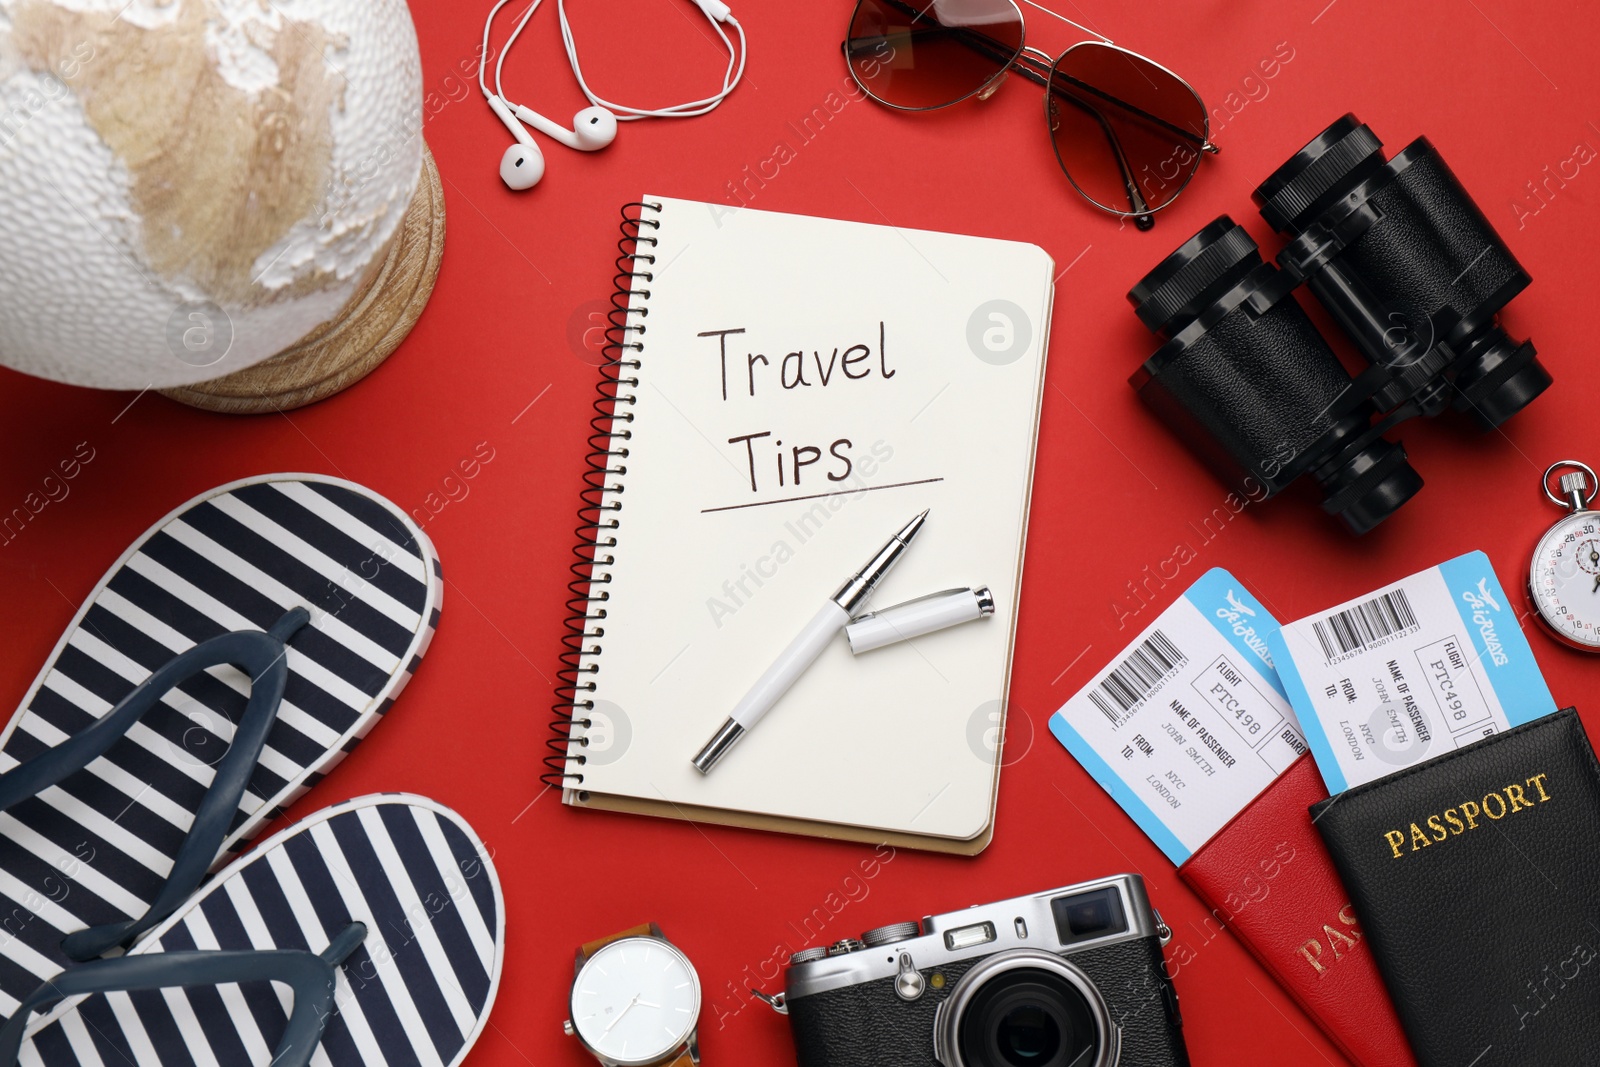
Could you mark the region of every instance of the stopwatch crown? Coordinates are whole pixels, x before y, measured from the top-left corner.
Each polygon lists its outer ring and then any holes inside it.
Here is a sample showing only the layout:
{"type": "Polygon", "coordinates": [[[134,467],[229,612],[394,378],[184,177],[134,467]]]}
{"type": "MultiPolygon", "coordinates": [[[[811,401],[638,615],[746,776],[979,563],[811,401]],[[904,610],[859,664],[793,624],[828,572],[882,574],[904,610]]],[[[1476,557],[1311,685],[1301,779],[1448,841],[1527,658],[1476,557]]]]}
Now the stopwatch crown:
{"type": "Polygon", "coordinates": [[[1567,495],[1570,506],[1575,510],[1585,510],[1591,498],[1589,479],[1584,471],[1574,471],[1562,475],[1560,482],[1562,491],[1567,495]]]}

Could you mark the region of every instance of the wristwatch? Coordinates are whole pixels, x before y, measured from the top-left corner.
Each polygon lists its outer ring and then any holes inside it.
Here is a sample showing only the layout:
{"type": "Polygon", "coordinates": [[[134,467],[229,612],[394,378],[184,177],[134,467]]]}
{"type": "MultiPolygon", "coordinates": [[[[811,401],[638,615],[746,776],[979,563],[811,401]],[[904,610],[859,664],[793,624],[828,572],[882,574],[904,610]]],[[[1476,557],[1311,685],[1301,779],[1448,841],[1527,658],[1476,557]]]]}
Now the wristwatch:
{"type": "Polygon", "coordinates": [[[694,1067],[700,1063],[696,1031],[702,998],[699,977],[686,955],[667,940],[657,925],[651,922],[581,946],[577,951],[565,1033],[574,1037],[605,1067],[694,1067]]]}

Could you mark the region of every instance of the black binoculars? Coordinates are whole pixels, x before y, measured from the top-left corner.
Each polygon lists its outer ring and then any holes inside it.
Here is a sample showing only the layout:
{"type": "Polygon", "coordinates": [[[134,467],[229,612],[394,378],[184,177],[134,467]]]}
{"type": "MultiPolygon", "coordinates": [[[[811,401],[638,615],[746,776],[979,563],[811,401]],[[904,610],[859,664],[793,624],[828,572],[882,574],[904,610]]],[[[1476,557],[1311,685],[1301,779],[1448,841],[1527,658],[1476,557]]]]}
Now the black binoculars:
{"type": "Polygon", "coordinates": [[[1166,341],[1129,380],[1139,394],[1227,484],[1256,500],[1271,497],[1308,472],[1323,490],[1323,508],[1358,534],[1371,530],[1413,496],[1423,484],[1400,443],[1384,437],[1398,422],[1454,408],[1484,430],[1496,428],[1552,384],[1531,343],[1512,339],[1498,324],[1497,315],[1531,280],[1431,144],[1421,137],[1386,161],[1378,137],[1349,113],[1318,135],[1254,191],[1262,216],[1289,240],[1274,265],[1263,261],[1253,239],[1227,216],[1217,218],[1167,257],[1127,294],[1142,322],[1166,341]],[[1303,282],[1353,342],[1368,366],[1352,377],[1291,294],[1303,282]]]}

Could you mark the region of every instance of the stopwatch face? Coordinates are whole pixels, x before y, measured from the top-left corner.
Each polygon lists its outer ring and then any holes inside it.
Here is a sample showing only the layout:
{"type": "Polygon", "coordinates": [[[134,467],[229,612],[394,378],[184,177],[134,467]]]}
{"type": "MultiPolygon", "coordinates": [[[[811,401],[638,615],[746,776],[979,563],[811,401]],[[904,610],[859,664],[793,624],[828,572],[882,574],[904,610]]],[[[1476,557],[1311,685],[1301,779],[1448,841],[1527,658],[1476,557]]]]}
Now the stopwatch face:
{"type": "Polygon", "coordinates": [[[1600,651],[1600,511],[1582,511],[1568,516],[1550,529],[1536,546],[1530,572],[1530,588],[1535,608],[1542,619],[1565,642],[1590,651],[1600,651]]]}

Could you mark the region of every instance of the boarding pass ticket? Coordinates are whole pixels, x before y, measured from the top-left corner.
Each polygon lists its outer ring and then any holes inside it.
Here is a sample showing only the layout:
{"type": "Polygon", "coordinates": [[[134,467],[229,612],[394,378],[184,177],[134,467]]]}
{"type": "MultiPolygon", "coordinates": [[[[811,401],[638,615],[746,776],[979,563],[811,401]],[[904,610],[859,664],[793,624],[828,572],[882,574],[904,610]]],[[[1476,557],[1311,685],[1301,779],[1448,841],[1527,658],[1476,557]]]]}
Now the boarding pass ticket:
{"type": "Polygon", "coordinates": [[[1303,725],[1323,779],[1335,794],[1557,710],[1514,612],[1485,554],[1474,551],[1313,616],[1286,624],[1268,642],[1283,685],[1303,725]]]}
{"type": "Polygon", "coordinates": [[[1053,715],[1049,724],[1056,737],[1174,863],[1182,864],[1306,750],[1295,715],[1278,680],[1265,640],[1278,623],[1230,573],[1219,568],[1206,573],[1086,686],[1053,715]]]}

